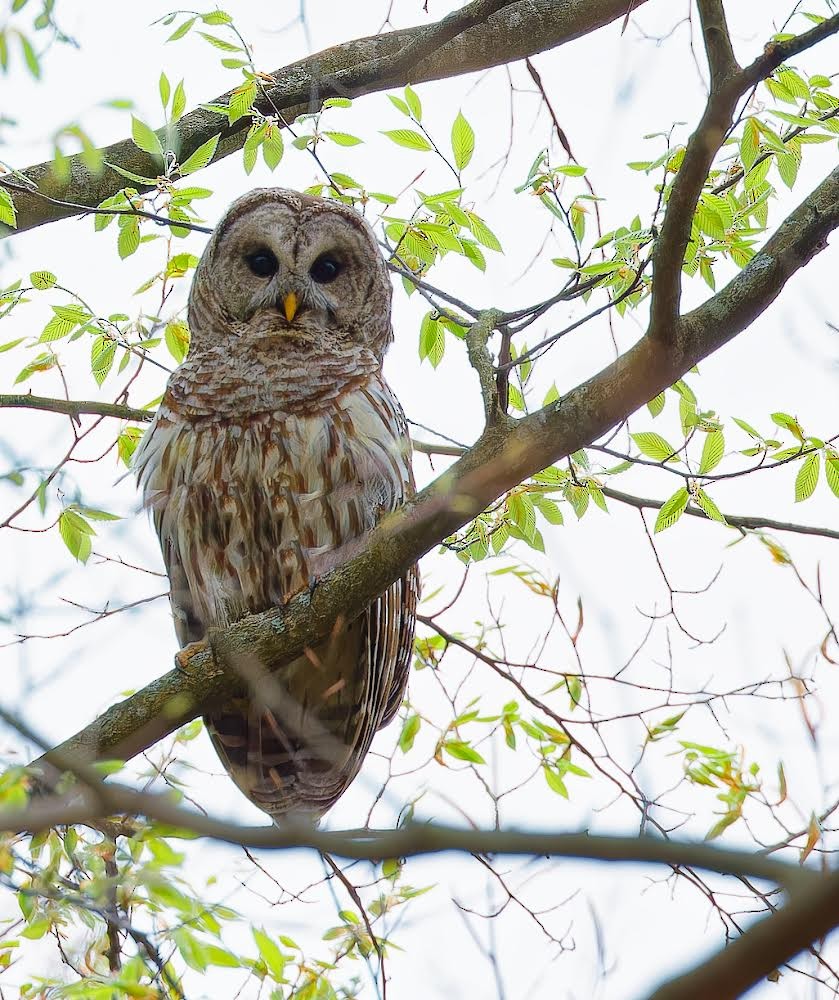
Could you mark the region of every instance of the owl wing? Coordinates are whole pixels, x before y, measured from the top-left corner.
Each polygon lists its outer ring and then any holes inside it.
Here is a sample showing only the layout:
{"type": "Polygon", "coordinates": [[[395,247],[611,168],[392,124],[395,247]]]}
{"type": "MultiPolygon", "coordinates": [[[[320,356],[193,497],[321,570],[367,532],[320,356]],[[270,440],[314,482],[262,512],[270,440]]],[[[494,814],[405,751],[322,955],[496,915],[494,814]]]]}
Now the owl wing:
{"type": "Polygon", "coordinates": [[[291,813],[320,815],[334,804],[358,773],[377,731],[392,720],[404,696],[410,668],[418,591],[418,575],[414,567],[406,576],[392,585],[361,616],[322,643],[286,664],[281,672],[251,683],[253,697],[238,699],[204,718],[218,756],[243,793],[274,818],[291,813]],[[324,676],[320,692],[313,682],[313,674],[324,676]]]}

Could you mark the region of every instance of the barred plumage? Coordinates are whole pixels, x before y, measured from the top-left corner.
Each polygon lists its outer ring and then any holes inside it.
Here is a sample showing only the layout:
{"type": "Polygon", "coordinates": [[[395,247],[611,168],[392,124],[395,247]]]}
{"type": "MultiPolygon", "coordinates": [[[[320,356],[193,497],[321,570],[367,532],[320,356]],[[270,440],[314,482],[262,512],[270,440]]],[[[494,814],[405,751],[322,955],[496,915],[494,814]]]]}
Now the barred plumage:
{"type": "MultiPolygon", "coordinates": [[[[282,603],[349,558],[382,515],[398,506],[413,489],[408,431],[402,412],[381,374],[381,359],[390,338],[390,283],[371,230],[350,208],[278,189],[264,189],[236,201],[217,228],[198,267],[190,298],[191,347],[187,360],[171,377],[160,409],[136,456],[137,474],[155,522],[171,584],[171,602],[180,644],[202,639],[208,629],[282,603]]],[[[342,793],[360,768],[375,732],[392,719],[405,691],[413,639],[418,583],[415,567],[360,616],[268,678],[263,664],[241,664],[251,694],[210,712],[205,719],[219,756],[243,792],[275,818],[291,812],[320,816],[342,793]]]]}

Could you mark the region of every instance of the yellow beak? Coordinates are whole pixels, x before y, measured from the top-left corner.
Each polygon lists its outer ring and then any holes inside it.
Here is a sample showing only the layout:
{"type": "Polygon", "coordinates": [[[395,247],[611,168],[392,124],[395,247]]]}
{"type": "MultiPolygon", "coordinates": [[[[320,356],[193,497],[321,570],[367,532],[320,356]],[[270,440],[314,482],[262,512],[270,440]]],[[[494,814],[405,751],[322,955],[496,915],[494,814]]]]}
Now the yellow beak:
{"type": "Polygon", "coordinates": [[[298,309],[298,298],[294,292],[290,292],[285,297],[283,301],[284,314],[288,322],[291,323],[298,309]]]}

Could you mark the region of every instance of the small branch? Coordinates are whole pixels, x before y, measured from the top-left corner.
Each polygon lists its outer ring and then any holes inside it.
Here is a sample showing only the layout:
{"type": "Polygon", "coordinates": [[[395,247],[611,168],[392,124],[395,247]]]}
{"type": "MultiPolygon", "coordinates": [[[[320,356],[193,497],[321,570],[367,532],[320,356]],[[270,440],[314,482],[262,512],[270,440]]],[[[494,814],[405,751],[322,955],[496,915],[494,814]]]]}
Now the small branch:
{"type": "Polygon", "coordinates": [[[504,314],[500,310],[489,309],[481,312],[476,322],[471,326],[466,335],[466,340],[469,362],[478,375],[484,407],[486,426],[495,424],[506,415],[500,403],[497,384],[495,378],[492,357],[486,345],[504,314]]]}
{"type": "MultiPolygon", "coordinates": [[[[766,529],[799,534],[815,536],[839,540],[839,530],[776,520],[764,517],[744,515],[734,515],[725,513],[727,525],[744,531],[766,529]]],[[[601,490],[605,496],[640,510],[649,509],[660,509],[663,505],[662,501],[640,497],[622,492],[606,486],[601,486],[601,490]]],[[[699,507],[689,504],[683,512],[688,515],[700,518],[710,524],[721,524],[709,518],[699,507]]]]}
{"type": "Polygon", "coordinates": [[[90,415],[110,417],[137,422],[150,422],[154,416],[154,411],[142,410],[120,404],[95,401],[79,401],[67,400],[23,394],[0,395],[0,408],[24,408],[52,412],[71,416],[77,420],[82,415],[90,415]]]}
{"type": "Polygon", "coordinates": [[[161,225],[166,225],[206,234],[214,232],[212,228],[185,220],[175,219],[142,209],[136,208],[96,208],[75,202],[50,197],[32,186],[19,185],[5,178],[0,178],[0,185],[14,191],[37,197],[50,204],[62,208],[74,210],[71,214],[92,215],[122,215],[146,218],[161,225]]]}
{"type": "Polygon", "coordinates": [[[839,14],[835,14],[801,35],[781,41],[771,41],[766,44],[763,54],[742,70],[744,91],[769,76],[777,68],[789,59],[812,47],[839,32],[839,14]]]}
{"type": "Polygon", "coordinates": [[[457,445],[453,445],[439,444],[421,441],[412,440],[412,447],[415,452],[432,456],[438,455],[443,456],[460,457],[465,453],[466,449],[457,445]]]}

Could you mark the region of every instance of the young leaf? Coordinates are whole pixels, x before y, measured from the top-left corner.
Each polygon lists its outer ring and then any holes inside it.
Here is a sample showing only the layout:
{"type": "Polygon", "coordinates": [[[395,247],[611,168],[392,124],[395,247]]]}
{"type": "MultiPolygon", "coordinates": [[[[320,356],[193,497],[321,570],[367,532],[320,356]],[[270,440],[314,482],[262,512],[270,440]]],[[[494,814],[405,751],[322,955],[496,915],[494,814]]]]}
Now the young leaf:
{"type": "Polygon", "coordinates": [[[180,172],[181,176],[190,174],[207,166],[212,160],[218,144],[220,136],[216,134],[196,149],[180,167],[180,172]]]}
{"type": "Polygon", "coordinates": [[[159,138],[155,132],[145,123],[132,114],[132,137],[134,142],[138,147],[151,155],[162,158],[163,154],[163,149],[159,138]]]}
{"type": "Polygon", "coordinates": [[[417,93],[407,84],[404,90],[405,101],[411,113],[416,121],[420,122],[422,118],[422,107],[420,99],[417,93]]]}
{"type": "Polygon", "coordinates": [[[820,453],[812,452],[801,462],[795,481],[795,501],[799,502],[809,498],[814,492],[817,486],[820,468],[820,453]]]}
{"type": "Polygon", "coordinates": [[[30,273],[30,280],[34,288],[41,290],[45,290],[54,286],[57,280],[56,275],[49,271],[42,270],[30,273]]]}
{"type": "Polygon", "coordinates": [[[417,131],[409,129],[395,129],[381,132],[398,145],[410,149],[421,151],[431,151],[433,147],[427,138],[417,131]]]}
{"type": "Polygon", "coordinates": [[[684,486],[676,491],[662,506],[657,517],[654,530],[657,533],[671,527],[682,515],[687,505],[689,497],[689,491],[684,486]]]}
{"type": "Polygon", "coordinates": [[[455,164],[459,170],[463,170],[471,160],[475,146],[475,135],[473,129],[460,111],[452,125],[451,142],[455,164]]]}
{"type": "Polygon", "coordinates": [[[699,468],[699,474],[704,474],[708,473],[717,466],[723,457],[725,444],[722,430],[715,430],[706,435],[699,468]]]}
{"type": "Polygon", "coordinates": [[[5,224],[16,229],[16,213],[14,204],[11,193],[4,188],[0,186],[0,223],[5,224]]]}
{"type": "Polygon", "coordinates": [[[675,449],[660,435],[654,432],[637,432],[630,435],[642,454],[656,461],[662,462],[671,459],[674,455],[675,449]]]}

